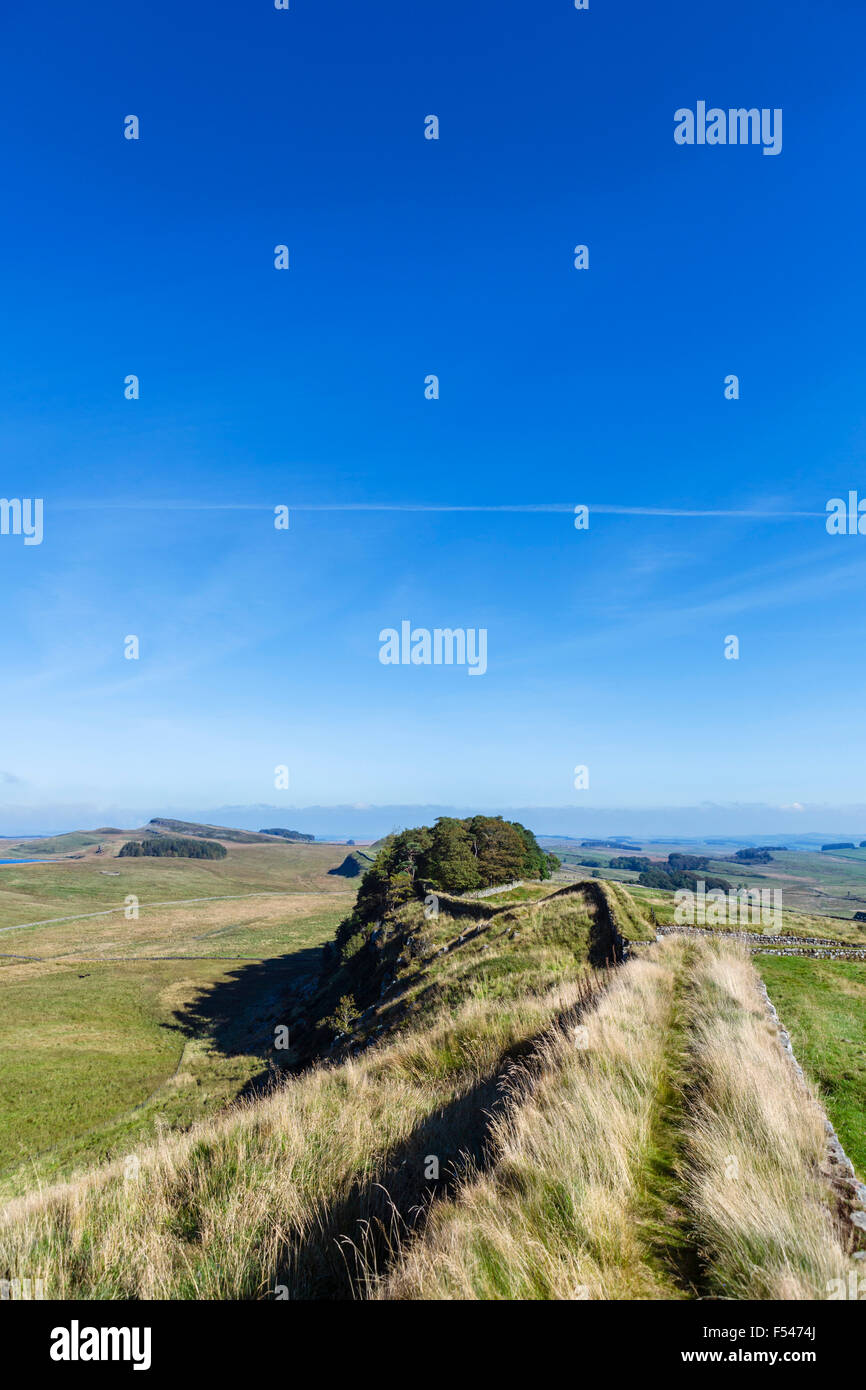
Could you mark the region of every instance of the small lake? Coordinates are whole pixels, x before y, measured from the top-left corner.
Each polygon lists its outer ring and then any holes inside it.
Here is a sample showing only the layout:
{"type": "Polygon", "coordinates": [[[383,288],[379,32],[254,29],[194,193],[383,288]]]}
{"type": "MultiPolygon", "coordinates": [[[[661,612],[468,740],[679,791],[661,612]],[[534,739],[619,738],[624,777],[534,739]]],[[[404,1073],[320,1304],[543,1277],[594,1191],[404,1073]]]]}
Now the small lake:
{"type": "Polygon", "coordinates": [[[0,866],[4,865],[52,862],[52,861],[45,859],[0,859],[0,866]]]}

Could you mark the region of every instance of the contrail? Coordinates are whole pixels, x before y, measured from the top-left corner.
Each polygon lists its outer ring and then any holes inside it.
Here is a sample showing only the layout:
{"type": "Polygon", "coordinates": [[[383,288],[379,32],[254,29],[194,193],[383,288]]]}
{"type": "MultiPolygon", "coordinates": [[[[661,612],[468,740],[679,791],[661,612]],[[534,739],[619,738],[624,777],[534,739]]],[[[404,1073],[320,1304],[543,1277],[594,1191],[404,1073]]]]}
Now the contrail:
{"type": "MultiPolygon", "coordinates": [[[[575,510],[572,503],[483,504],[352,502],[326,503],[285,503],[290,512],[361,512],[458,513],[571,514],[575,510]]],[[[702,518],[796,519],[826,517],[826,511],[789,510],[652,507],[611,504],[586,503],[590,513],[628,516],[702,518]]],[[[60,502],[55,506],[57,511],[74,510],[242,511],[273,511],[275,504],[267,502],[250,503],[246,502],[217,503],[176,501],[152,501],[117,502],[93,501],[60,502]]]]}

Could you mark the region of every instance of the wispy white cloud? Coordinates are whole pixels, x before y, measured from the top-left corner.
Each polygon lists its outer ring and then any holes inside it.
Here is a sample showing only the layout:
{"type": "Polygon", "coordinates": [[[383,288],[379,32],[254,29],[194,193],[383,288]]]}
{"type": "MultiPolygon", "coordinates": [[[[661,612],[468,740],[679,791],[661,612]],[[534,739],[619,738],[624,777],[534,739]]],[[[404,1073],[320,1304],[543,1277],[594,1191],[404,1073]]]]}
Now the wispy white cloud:
{"type": "MultiPolygon", "coordinates": [[[[574,502],[500,504],[347,502],[298,503],[283,499],[290,511],[337,513],[341,512],[478,513],[572,514],[574,510],[574,502]]],[[[761,507],[721,508],[698,508],[630,506],[619,503],[591,503],[586,503],[591,514],[670,518],[715,518],[781,520],[826,517],[826,510],[772,509],[761,507]]],[[[129,510],[134,511],[273,511],[275,502],[215,502],[172,500],[135,500],[131,501],[94,499],[58,502],[53,507],[59,511],[129,510]]]]}

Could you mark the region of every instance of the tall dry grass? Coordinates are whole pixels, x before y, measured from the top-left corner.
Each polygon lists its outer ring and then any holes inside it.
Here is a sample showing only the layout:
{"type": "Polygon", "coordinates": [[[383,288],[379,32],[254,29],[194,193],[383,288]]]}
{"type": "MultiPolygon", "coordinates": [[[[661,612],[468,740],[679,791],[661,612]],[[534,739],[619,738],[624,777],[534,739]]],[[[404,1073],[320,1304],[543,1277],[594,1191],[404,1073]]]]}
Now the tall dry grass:
{"type": "Polygon", "coordinates": [[[0,1221],[0,1276],[43,1278],[48,1298],[191,1298],[331,1297],[351,1295],[355,1246],[382,1245],[395,1207],[408,1222],[435,1190],[424,1175],[428,1155],[440,1155],[444,1169],[484,1142],[488,1111],[497,1103],[499,1071],[558,1015],[574,1007],[586,986],[578,979],[545,993],[514,1000],[468,999],[417,1034],[410,1032],[339,1066],[317,1068],[183,1136],[171,1135],[121,1164],[11,1203],[0,1221]]]}
{"type": "Polygon", "coordinates": [[[690,1002],[691,1046],[695,1077],[687,1139],[686,1186],[710,1293],[726,1298],[787,1299],[826,1299],[834,1281],[855,1267],[847,1256],[845,1235],[834,1212],[830,1188],[820,1168],[827,1152],[823,1116],[813,1095],[799,1082],[767,1016],[755,969],[743,948],[706,943],[698,954],[690,1002]]]}
{"type": "MultiPolygon", "coordinates": [[[[658,1240],[659,1204],[669,1203],[671,1224],[686,1223],[700,1260],[701,1293],[733,1298],[824,1298],[829,1280],[843,1278],[851,1266],[820,1170],[824,1137],[820,1113],[783,1056],[765,1015],[753,966],[735,944],[668,938],[606,979],[590,1008],[586,973],[571,945],[587,946],[588,930],[579,902],[522,909],[519,921],[439,956],[416,981],[415,1010],[403,1013],[400,1033],[339,1065],[318,1067],[184,1135],[167,1135],[129,1160],[10,1204],[0,1219],[0,1278],[43,1278],[47,1297],[228,1299],[273,1297],[500,1298],[664,1298],[689,1296],[690,1288],[658,1240]],[[670,1151],[662,1185],[657,1150],[666,1142],[670,1151]],[[440,1160],[439,1183],[427,1176],[431,1157],[440,1160]],[[676,1171],[679,1185],[671,1195],[666,1174],[676,1171]],[[687,1084],[680,1087],[684,1057],[689,1061],[687,1084]]],[[[454,936],[454,923],[438,923],[443,938],[454,936]]]]}
{"type": "Polygon", "coordinates": [[[640,959],[629,964],[587,1018],[587,1046],[584,1052],[561,1030],[543,1048],[541,1077],[514,1087],[511,1106],[495,1123],[496,1161],[489,1171],[466,1180],[454,1199],[432,1210],[426,1231],[407,1242],[397,1264],[386,1279],[371,1279],[371,1293],[381,1298],[491,1299],[536,1298],[644,1299],[707,1295],[735,1299],[827,1298],[836,1281],[853,1269],[820,1165],[826,1149],[822,1115],[783,1054],[765,1013],[755,971],[743,949],[733,944],[668,938],[640,959]],[[693,1259],[684,1261],[657,1239],[661,1190],[671,1228],[687,1232],[693,1259]],[[675,1185],[661,1189],[658,1148],[666,1124],[677,1132],[667,1136],[675,1185]],[[672,1083],[679,1098],[668,1103],[672,1083]]]}
{"type": "Polygon", "coordinates": [[[441,1299],[616,1299],[669,1297],[679,1292],[649,1258],[642,1230],[647,1165],[653,1144],[654,1117],[666,1074],[668,1034],[682,954],[681,943],[664,942],[653,958],[634,961],[621,972],[583,1021],[585,1032],[559,1028],[545,1041],[529,1074],[514,1081],[510,1108],[494,1123],[495,1168],[466,1180],[456,1199],[433,1210],[424,1236],[409,1243],[394,1273],[371,1287],[378,1297],[441,1299]]]}

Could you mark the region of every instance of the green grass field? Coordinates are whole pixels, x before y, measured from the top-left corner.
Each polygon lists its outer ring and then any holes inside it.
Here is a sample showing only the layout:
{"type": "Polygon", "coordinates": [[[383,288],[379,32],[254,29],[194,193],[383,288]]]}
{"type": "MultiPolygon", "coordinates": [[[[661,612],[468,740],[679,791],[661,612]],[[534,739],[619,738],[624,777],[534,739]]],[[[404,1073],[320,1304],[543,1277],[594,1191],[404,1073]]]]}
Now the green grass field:
{"type": "MultiPolygon", "coordinates": [[[[327,872],[346,857],[341,846],[279,844],[264,846],[229,845],[225,860],[120,859],[91,853],[79,860],[59,860],[51,863],[0,865],[0,928],[67,915],[108,910],[122,912],[125,896],[135,893],[142,903],[282,891],[346,892],[346,881],[327,872]]],[[[7,949],[0,936],[0,950],[7,949]]]]}
{"type": "Polygon", "coordinates": [[[356,886],[326,872],[345,856],[341,846],[276,844],[270,847],[231,845],[222,861],[123,860],[98,858],[0,868],[0,1041],[0,1191],[9,1194],[119,1153],[165,1126],[183,1127],[218,1110],[267,1070],[277,1026],[294,986],[315,973],[320,949],[352,905],[356,886]],[[138,917],[126,919],[123,905],[129,894],[139,898],[138,917]]]}
{"type": "MultiPolygon", "coordinates": [[[[466,918],[426,919],[418,902],[397,914],[406,943],[371,993],[349,1009],[353,1056],[296,1077],[270,1109],[266,1099],[213,1123],[238,1097],[270,1090],[275,1068],[321,1055],[309,1043],[364,976],[342,963],[328,988],[316,993],[322,948],[351,909],[360,882],[329,873],[346,857],[344,845],[228,844],[226,860],[116,859],[117,840],[100,856],[86,846],[82,858],[0,868],[0,1197],[7,1199],[142,1151],[165,1135],[165,1153],[187,1153],[196,1173],[196,1140],[178,1134],[200,1123],[224,1161],[227,1192],[238,1185],[236,1133],[271,1144],[254,1117],[279,1113],[275,1142],[257,1176],[253,1159],[246,1198],[230,1208],[252,1212],[273,1178],[278,1198],[270,1240],[283,1241],[281,1220],[300,1190],[295,1172],[284,1172],[284,1145],[297,1143],[306,1194],[297,1215],[304,1231],[320,1199],[323,1144],[332,1145],[337,1167],[328,1229],[302,1239],[329,1270],[351,1173],[374,1171],[386,1131],[394,1148],[386,1172],[405,1173],[404,1144],[416,1133],[420,1154],[437,1153],[439,1119],[449,1153],[470,1152],[507,1069],[583,988],[603,891],[622,931],[633,941],[652,942],[656,921],[672,919],[673,895],[611,880],[630,876],[604,870],[587,890],[541,902],[561,886],[559,880],[508,890],[485,901],[506,910],[464,938],[466,918]],[[278,1024],[289,1029],[287,1050],[273,1051],[278,1024]],[[123,909],[131,895],[139,905],[129,917],[123,909]]],[[[624,1265],[636,1260],[635,1296],[690,1296],[675,1246],[703,1200],[677,1189],[675,1153],[694,1140],[679,1079],[716,1001],[717,985],[750,991],[748,958],[729,942],[722,976],[699,996],[683,985],[701,962],[709,983],[717,946],[674,938],[646,948],[621,975],[638,989],[607,1041],[621,1035],[623,1072],[610,1095],[600,1089],[607,1063],[591,1076],[585,1104],[598,1108],[598,1153],[612,1145],[607,1179],[619,1202],[622,1155],[635,1162],[635,1199],[624,1217],[622,1254],[598,1285],[616,1298],[624,1265]],[[642,1062],[655,1055],[659,1073],[648,1079],[640,1121],[617,1157],[609,1110],[635,1062],[634,1018],[667,978],[636,1047],[642,1062]],[[631,1250],[636,1222],[646,1236],[631,1250]]],[[[855,1165],[866,1172],[866,963],[760,956],[752,957],[855,1165]]],[[[823,913],[818,875],[854,874],[857,892],[866,892],[866,863],[803,855],[811,912],[794,911],[786,889],[785,930],[864,942],[864,926],[823,913]]],[[[719,1096],[734,1080],[762,1095],[767,1071],[779,1063],[773,1115],[789,1106],[789,1073],[759,1015],[755,1042],[767,1051],[755,1077],[738,1077],[747,1053],[733,1035],[715,1062],[707,1033],[706,1076],[717,1066],[719,1096]]],[[[232,1261],[247,1261],[246,1233],[212,1265],[230,1296],[260,1294],[258,1255],[235,1286],[232,1261]]],[[[569,1043],[551,1078],[551,1140],[559,1144],[559,1080],[571,1102],[584,1086],[569,1043]]],[[[479,1189],[497,1223],[512,1200],[508,1162],[493,1193],[479,1189]]],[[[177,1221],[174,1158],[168,1161],[164,1237],[173,1250],[177,1221]]],[[[210,1253],[194,1279],[163,1270],[166,1291],[209,1286],[210,1253]]],[[[744,1126],[736,1113],[718,1138],[720,1156],[734,1152],[744,1126]]],[[[588,1150],[579,1146],[555,1181],[564,1183],[588,1150]]],[[[715,1021],[738,1029],[749,1011],[735,1010],[715,1021]]],[[[163,1257],[152,1252],[142,1267],[141,1289],[163,1257]]],[[[707,1229],[725,1260],[723,1235],[707,1212],[707,1229]]],[[[543,1233],[548,1232],[545,1178],[538,1190],[543,1233]]],[[[773,1139],[761,1157],[771,1192],[773,1139]]],[[[606,1197],[597,1217],[606,1232],[613,1208],[606,1197]]],[[[328,1276],[337,1288],[345,1272],[340,1260],[328,1276]]],[[[152,1214],[146,1201],[138,1214],[147,1232],[152,1214]]],[[[441,1258],[434,1247],[427,1286],[441,1258]]],[[[793,882],[798,855],[784,865],[793,882]]],[[[583,1256],[583,1236],[567,1259],[583,1256]]],[[[552,1149],[544,1161],[558,1173],[552,1149]]]]}
{"type": "Polygon", "coordinates": [[[770,995],[790,1035],[797,1058],[817,1087],[842,1143],[862,1179],[866,1177],[866,962],[836,961],[801,958],[762,956],[755,959],[770,995]]]}

